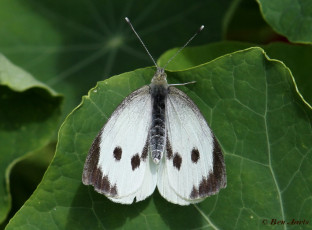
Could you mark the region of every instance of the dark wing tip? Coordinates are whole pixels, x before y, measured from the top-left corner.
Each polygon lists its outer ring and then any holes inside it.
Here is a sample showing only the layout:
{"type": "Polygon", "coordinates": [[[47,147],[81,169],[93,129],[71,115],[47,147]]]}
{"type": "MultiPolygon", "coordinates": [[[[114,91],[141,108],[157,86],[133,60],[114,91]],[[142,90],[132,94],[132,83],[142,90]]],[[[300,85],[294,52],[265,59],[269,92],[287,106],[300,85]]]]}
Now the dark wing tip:
{"type": "Polygon", "coordinates": [[[112,186],[109,180],[108,176],[103,176],[103,174],[101,170],[98,166],[99,159],[100,153],[100,146],[102,130],[101,130],[93,142],[85,162],[82,177],[82,183],[85,185],[91,185],[93,186],[95,191],[102,194],[110,196],[116,196],[118,193],[117,186],[115,185],[112,186]]]}
{"type": "Polygon", "coordinates": [[[100,146],[102,130],[101,130],[94,140],[92,144],[85,162],[82,176],[82,180],[83,184],[88,185],[92,184],[92,179],[94,176],[95,172],[97,169],[99,159],[100,151],[100,146]]]}
{"type": "Polygon", "coordinates": [[[225,167],[224,158],[222,153],[221,148],[215,136],[213,136],[213,142],[214,146],[213,151],[213,171],[208,174],[206,178],[204,175],[198,186],[193,186],[193,188],[190,194],[190,199],[197,199],[207,197],[218,193],[221,188],[225,188],[227,185],[226,169],[225,167]]]}

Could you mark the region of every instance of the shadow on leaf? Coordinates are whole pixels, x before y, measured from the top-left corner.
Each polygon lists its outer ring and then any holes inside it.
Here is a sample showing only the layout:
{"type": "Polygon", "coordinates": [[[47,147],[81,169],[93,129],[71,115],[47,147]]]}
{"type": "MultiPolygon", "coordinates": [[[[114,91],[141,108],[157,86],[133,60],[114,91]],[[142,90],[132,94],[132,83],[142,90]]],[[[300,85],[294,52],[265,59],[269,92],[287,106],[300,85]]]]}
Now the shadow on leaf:
{"type": "Polygon", "coordinates": [[[78,189],[72,203],[67,219],[66,229],[73,229],[73,225],[84,229],[115,229],[125,225],[125,223],[130,222],[135,222],[135,218],[139,216],[148,206],[152,198],[148,198],[141,202],[135,203],[130,205],[126,205],[115,203],[111,201],[103,195],[98,193],[93,190],[93,187],[81,184],[78,189]],[[80,218],[83,216],[85,218],[80,218]]]}

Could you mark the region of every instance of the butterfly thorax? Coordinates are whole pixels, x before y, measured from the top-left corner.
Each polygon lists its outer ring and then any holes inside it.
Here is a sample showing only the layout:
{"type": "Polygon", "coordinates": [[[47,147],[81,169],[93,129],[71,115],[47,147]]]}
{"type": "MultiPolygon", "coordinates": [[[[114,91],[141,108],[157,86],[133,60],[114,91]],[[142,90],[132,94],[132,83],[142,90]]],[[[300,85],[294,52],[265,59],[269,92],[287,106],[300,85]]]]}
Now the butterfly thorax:
{"type": "Polygon", "coordinates": [[[165,73],[163,68],[160,68],[158,67],[155,74],[154,75],[151,82],[150,87],[152,88],[153,86],[160,85],[164,86],[166,89],[168,86],[167,81],[167,77],[166,73],[165,73]]]}
{"type": "Polygon", "coordinates": [[[150,141],[149,145],[150,145],[151,156],[153,160],[156,164],[160,161],[163,155],[165,145],[166,135],[165,118],[166,120],[165,112],[166,103],[166,99],[168,92],[168,86],[164,69],[158,68],[154,76],[150,85],[152,100],[152,124],[150,130],[149,137],[150,135],[150,141]]]}

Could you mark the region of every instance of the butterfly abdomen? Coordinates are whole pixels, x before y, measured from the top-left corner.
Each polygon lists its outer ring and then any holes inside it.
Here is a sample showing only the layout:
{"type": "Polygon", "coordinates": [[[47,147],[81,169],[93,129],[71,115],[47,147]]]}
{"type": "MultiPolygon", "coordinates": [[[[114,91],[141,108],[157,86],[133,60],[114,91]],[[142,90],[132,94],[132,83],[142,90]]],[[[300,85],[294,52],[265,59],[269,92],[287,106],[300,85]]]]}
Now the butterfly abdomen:
{"type": "Polygon", "coordinates": [[[162,157],[164,150],[166,137],[165,116],[165,112],[166,98],[168,93],[166,87],[162,85],[157,85],[152,87],[151,91],[152,97],[152,123],[150,131],[150,144],[151,156],[154,162],[158,163],[162,157]]]}

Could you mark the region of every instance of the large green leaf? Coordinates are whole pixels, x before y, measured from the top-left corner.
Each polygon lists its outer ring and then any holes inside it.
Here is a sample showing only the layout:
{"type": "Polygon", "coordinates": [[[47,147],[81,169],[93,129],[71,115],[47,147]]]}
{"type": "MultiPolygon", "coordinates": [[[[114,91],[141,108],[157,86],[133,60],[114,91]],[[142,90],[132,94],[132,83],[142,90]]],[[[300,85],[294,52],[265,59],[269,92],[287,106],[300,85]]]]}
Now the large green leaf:
{"type": "MultiPolygon", "coordinates": [[[[202,44],[207,42],[220,40],[223,33],[222,21],[232,0],[213,1],[215,0],[183,1],[177,0],[171,1],[159,0],[153,1],[143,0],[117,1],[105,0],[92,0],[88,1],[82,0],[71,1],[51,0],[2,0],[0,10],[0,50],[15,63],[28,71],[41,81],[65,95],[65,103],[63,111],[63,118],[79,103],[80,99],[96,81],[104,79],[109,76],[135,68],[152,64],[139,42],[123,18],[127,16],[131,19],[135,27],[146,43],[155,58],[163,51],[174,46],[181,46],[201,24],[206,24],[206,30],[191,44],[202,44]]],[[[56,131],[59,126],[55,126],[56,131]]]]}
{"type": "Polygon", "coordinates": [[[192,44],[203,44],[207,42],[220,40],[222,35],[222,21],[232,0],[222,0],[218,1],[210,0],[189,1],[174,0],[170,1],[162,0],[151,1],[147,0],[132,0],[128,1],[118,0],[69,0],[65,1],[59,0],[2,0],[0,10],[0,50],[15,63],[24,68],[42,81],[65,95],[65,116],[79,103],[80,99],[98,80],[102,80],[109,76],[153,64],[123,17],[128,16],[155,58],[167,49],[177,46],[181,46],[201,24],[205,24],[206,28],[202,35],[194,40],[192,44]]]}
{"type": "Polygon", "coordinates": [[[10,170],[15,163],[27,154],[41,148],[48,143],[52,135],[55,135],[55,127],[60,116],[60,105],[62,97],[58,95],[50,88],[35,79],[29,74],[13,64],[2,55],[0,53],[0,147],[0,201],[0,222],[2,222],[10,210],[11,200],[9,189],[9,174],[10,170]]]}
{"type": "MultiPolygon", "coordinates": [[[[94,192],[92,187],[82,185],[81,178],[83,165],[88,151],[94,138],[114,109],[132,91],[150,82],[154,70],[150,68],[141,69],[116,76],[101,82],[84,97],[81,104],[67,117],[59,132],[59,140],[55,157],[42,182],[34,193],[8,225],[7,229],[110,229],[114,228],[133,229],[195,229],[245,229],[266,228],[262,221],[274,218],[287,221],[309,219],[312,214],[311,206],[312,176],[311,169],[312,131],[311,124],[312,112],[301,99],[296,90],[289,69],[280,62],[268,58],[260,47],[245,50],[226,55],[205,64],[184,71],[168,72],[169,83],[179,83],[194,80],[198,83],[181,87],[194,101],[198,105],[220,142],[225,156],[228,178],[228,186],[217,195],[208,198],[200,204],[183,207],[169,203],[156,192],[145,201],[128,206],[113,203],[104,196],[94,192]]],[[[289,228],[285,225],[280,228],[289,228]]]]}
{"type": "MultiPolygon", "coordinates": [[[[312,106],[312,79],[311,77],[312,67],[310,63],[312,59],[312,46],[308,45],[296,45],[276,42],[266,45],[262,45],[262,46],[270,57],[276,59],[283,61],[290,69],[301,93],[307,102],[312,106]]],[[[181,70],[190,68],[196,66],[214,59],[225,54],[249,47],[257,46],[255,44],[236,42],[219,42],[197,47],[185,47],[181,55],[177,55],[175,59],[167,66],[167,69],[174,70],[181,70]]],[[[162,55],[158,61],[158,66],[164,66],[167,61],[178,51],[178,47],[167,51],[162,55]]]]}
{"type": "Polygon", "coordinates": [[[282,35],[286,36],[289,40],[293,42],[308,43],[312,43],[312,1],[310,0],[273,0],[257,0],[258,4],[259,2],[260,9],[264,18],[272,28],[282,35]]]}

